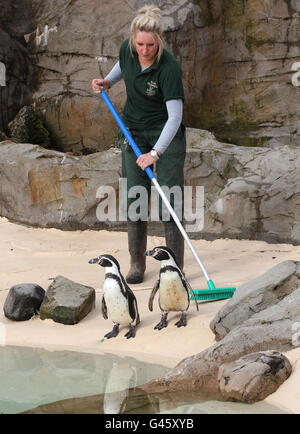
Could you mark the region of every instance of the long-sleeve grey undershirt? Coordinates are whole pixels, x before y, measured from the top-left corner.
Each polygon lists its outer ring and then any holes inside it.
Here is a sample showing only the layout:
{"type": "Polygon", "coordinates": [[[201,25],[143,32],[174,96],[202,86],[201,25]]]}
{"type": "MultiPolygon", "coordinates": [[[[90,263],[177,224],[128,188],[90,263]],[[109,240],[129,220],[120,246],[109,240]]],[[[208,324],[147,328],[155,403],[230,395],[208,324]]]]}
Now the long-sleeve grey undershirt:
{"type": "MultiPolygon", "coordinates": [[[[159,138],[153,148],[154,149],[161,153],[163,153],[167,148],[176,134],[180,125],[182,121],[183,105],[182,99],[172,99],[165,102],[168,114],[168,119],[164,126],[159,138]]],[[[110,81],[110,87],[122,79],[122,73],[119,62],[117,62],[109,73],[105,78],[110,81]]],[[[141,65],[142,71],[147,69],[141,65]]]]}

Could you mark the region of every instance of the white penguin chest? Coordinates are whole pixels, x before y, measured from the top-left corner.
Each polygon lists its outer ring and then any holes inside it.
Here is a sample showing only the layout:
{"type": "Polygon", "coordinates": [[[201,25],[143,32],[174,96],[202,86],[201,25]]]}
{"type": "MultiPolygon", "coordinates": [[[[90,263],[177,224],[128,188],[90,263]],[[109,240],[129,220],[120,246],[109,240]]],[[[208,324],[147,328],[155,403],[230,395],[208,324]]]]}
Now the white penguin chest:
{"type": "Polygon", "coordinates": [[[103,289],[104,293],[104,297],[106,304],[109,316],[111,317],[112,321],[122,325],[127,325],[133,321],[129,314],[128,300],[122,293],[119,284],[115,279],[111,278],[106,278],[104,284],[103,289]]]}
{"type": "Polygon", "coordinates": [[[159,300],[162,310],[179,311],[186,310],[188,307],[188,295],[186,290],[183,285],[182,281],[178,273],[174,271],[168,271],[160,274],[159,300]]]}

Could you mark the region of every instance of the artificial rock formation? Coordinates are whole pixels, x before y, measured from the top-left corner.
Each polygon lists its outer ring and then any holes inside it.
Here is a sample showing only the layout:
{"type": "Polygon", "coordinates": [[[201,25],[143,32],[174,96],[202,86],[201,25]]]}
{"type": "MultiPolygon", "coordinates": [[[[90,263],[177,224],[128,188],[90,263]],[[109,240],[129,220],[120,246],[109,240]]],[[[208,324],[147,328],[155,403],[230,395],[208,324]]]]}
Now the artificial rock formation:
{"type": "Polygon", "coordinates": [[[292,367],[288,359],[280,353],[275,351],[263,351],[265,352],[251,353],[233,362],[221,365],[218,372],[219,390],[224,400],[228,400],[241,402],[252,403],[262,400],[272,393],[276,391],[281,384],[289,377],[292,371],[292,367]]]}
{"type": "Polygon", "coordinates": [[[42,122],[38,117],[35,112],[33,108],[29,106],[24,106],[18,113],[14,120],[8,124],[9,136],[15,141],[21,143],[26,143],[37,144],[43,147],[47,148],[51,148],[51,139],[50,134],[44,126],[42,122]]]}
{"type": "MultiPolygon", "coordinates": [[[[288,351],[300,345],[297,329],[300,319],[300,285],[278,303],[265,308],[252,315],[249,319],[240,322],[238,326],[234,327],[218,342],[200,353],[184,359],[173,368],[158,378],[154,379],[142,386],[147,393],[159,393],[167,391],[173,392],[182,391],[199,391],[210,394],[220,393],[220,381],[225,387],[225,379],[222,383],[221,377],[218,377],[219,368],[226,363],[232,363],[244,356],[263,351],[288,351]]],[[[289,367],[282,377],[287,378],[291,371],[289,367]]],[[[266,294],[271,290],[267,281],[265,288],[266,294]]],[[[274,380],[278,387],[281,380],[274,380]]],[[[256,391],[250,395],[256,395],[256,391]]],[[[258,392],[257,397],[261,396],[258,392]]]]}
{"type": "Polygon", "coordinates": [[[29,58],[28,46],[24,37],[24,35],[34,30],[36,26],[33,22],[34,10],[33,1],[29,0],[1,0],[0,28],[0,130],[6,132],[8,124],[16,115],[20,109],[24,106],[32,103],[32,93],[36,88],[37,83],[35,71],[32,67],[32,63],[29,58]]]}
{"type": "MultiPolygon", "coordinates": [[[[185,124],[190,127],[207,129],[216,133],[219,140],[244,145],[263,145],[276,142],[287,145],[299,145],[299,61],[300,57],[299,36],[299,21],[300,8],[298,0],[223,0],[187,0],[173,1],[153,0],[163,11],[166,44],[181,64],[186,97],[185,112],[185,124]]],[[[4,63],[8,71],[6,87],[0,87],[3,120],[0,129],[6,130],[7,124],[24,104],[30,100],[52,134],[60,151],[102,150],[113,144],[116,133],[116,124],[101,98],[93,94],[91,87],[92,78],[104,76],[116,62],[121,41],[128,36],[131,21],[137,9],[146,3],[142,0],[112,0],[99,5],[99,0],[55,0],[50,3],[40,0],[26,0],[22,2],[2,0],[1,23],[7,36],[0,38],[0,62],[4,63]]],[[[117,84],[110,92],[118,110],[122,109],[125,99],[124,84],[117,84]]]]}
{"type": "MultiPolygon", "coordinates": [[[[1,142],[0,149],[2,160],[0,174],[1,181],[0,194],[0,215],[13,218],[17,221],[27,223],[41,227],[55,227],[70,230],[92,228],[103,228],[105,224],[97,218],[97,209],[104,195],[98,192],[101,186],[108,186],[118,193],[119,187],[120,165],[120,152],[117,148],[80,157],[42,148],[37,145],[15,143],[11,141],[1,142]]],[[[115,222],[108,222],[109,226],[115,222]]]]}
{"type": "Polygon", "coordinates": [[[285,261],[273,267],[265,273],[237,288],[234,295],[226,304],[223,308],[221,308],[211,322],[210,326],[215,335],[217,340],[221,340],[228,333],[236,327],[240,326],[254,315],[257,314],[278,304],[278,307],[283,306],[278,303],[300,286],[300,263],[297,261],[285,261]]]}
{"type": "MultiPolygon", "coordinates": [[[[266,241],[297,244],[300,240],[299,199],[299,182],[300,148],[289,146],[272,148],[246,147],[218,142],[212,133],[203,130],[187,129],[187,140],[188,146],[185,167],[185,186],[203,188],[202,202],[198,202],[199,225],[188,222],[187,229],[191,238],[200,238],[213,239],[219,237],[253,239],[258,239],[266,241]]],[[[3,141],[0,145],[1,158],[0,163],[0,215],[19,221],[43,227],[55,227],[63,229],[112,228],[125,228],[126,219],[119,209],[119,180],[121,176],[121,151],[113,147],[105,151],[80,156],[44,149],[37,145],[15,143],[11,141],[3,141]],[[105,194],[112,193],[112,214],[99,216],[99,208],[105,208],[105,194]]],[[[151,222],[150,230],[156,230],[159,225],[151,222]]],[[[189,214],[191,204],[186,206],[185,213],[189,214]]]]}
{"type": "Polygon", "coordinates": [[[232,238],[257,239],[274,242],[300,243],[300,224],[298,216],[299,198],[299,178],[298,167],[300,163],[300,153],[299,148],[292,146],[276,146],[267,148],[239,146],[218,142],[211,133],[205,134],[202,130],[188,129],[188,140],[189,146],[185,166],[185,185],[204,186],[204,225],[199,236],[209,238],[217,236],[232,238]]]}
{"type": "Polygon", "coordinates": [[[188,100],[186,115],[188,125],[213,131],[221,141],[253,146],[269,144],[275,142],[300,145],[299,116],[299,102],[300,82],[294,71],[299,69],[300,50],[299,39],[300,23],[299,19],[300,7],[298,0],[223,0],[198,0],[183,25],[175,32],[170,33],[168,37],[172,49],[183,68],[188,100]]]}

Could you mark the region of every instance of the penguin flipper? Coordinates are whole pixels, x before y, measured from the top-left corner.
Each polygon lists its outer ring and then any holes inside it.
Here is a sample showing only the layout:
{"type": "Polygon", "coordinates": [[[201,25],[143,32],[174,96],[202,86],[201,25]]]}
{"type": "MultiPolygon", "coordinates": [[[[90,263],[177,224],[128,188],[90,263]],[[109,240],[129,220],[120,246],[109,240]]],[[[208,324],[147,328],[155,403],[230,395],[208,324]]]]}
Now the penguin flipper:
{"type": "Polygon", "coordinates": [[[126,282],[122,274],[120,273],[121,280],[125,294],[124,295],[126,296],[128,303],[129,314],[132,319],[132,321],[136,320],[136,325],[140,322],[137,304],[136,298],[133,292],[126,282]]]}
{"type": "Polygon", "coordinates": [[[105,300],[104,295],[102,297],[101,306],[102,314],[104,319],[108,319],[107,308],[105,300]]]}
{"type": "Polygon", "coordinates": [[[135,325],[137,326],[140,322],[140,318],[138,310],[137,302],[135,299],[136,318],[136,322],[135,325]]]}
{"type": "Polygon", "coordinates": [[[186,286],[187,290],[190,290],[193,296],[193,298],[195,302],[197,310],[198,312],[199,310],[198,302],[197,301],[193,290],[187,279],[185,279],[186,286]]]}
{"type": "Polygon", "coordinates": [[[139,317],[138,311],[136,298],[132,290],[128,287],[127,290],[128,306],[130,317],[131,317],[133,321],[139,317]]]}
{"type": "Polygon", "coordinates": [[[155,295],[159,287],[160,281],[160,279],[158,279],[155,284],[150,295],[148,303],[148,307],[150,311],[153,311],[153,303],[155,295]]]}

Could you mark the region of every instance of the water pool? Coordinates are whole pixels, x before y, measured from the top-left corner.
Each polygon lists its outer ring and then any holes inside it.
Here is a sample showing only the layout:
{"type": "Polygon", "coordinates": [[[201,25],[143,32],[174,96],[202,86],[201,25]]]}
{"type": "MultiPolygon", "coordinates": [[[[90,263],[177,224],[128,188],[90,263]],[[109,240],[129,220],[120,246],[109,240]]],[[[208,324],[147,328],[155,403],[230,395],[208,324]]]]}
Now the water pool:
{"type": "Polygon", "coordinates": [[[143,362],[131,357],[122,357],[112,354],[94,354],[71,351],[51,351],[39,348],[8,346],[0,346],[0,414],[14,414],[23,412],[34,413],[47,413],[56,414],[60,413],[137,414],[171,413],[190,414],[258,413],[279,414],[285,412],[262,401],[252,405],[237,403],[216,401],[211,399],[200,398],[199,394],[183,393],[170,394],[170,393],[147,395],[139,386],[167,371],[167,367],[157,364],[143,362]]]}

